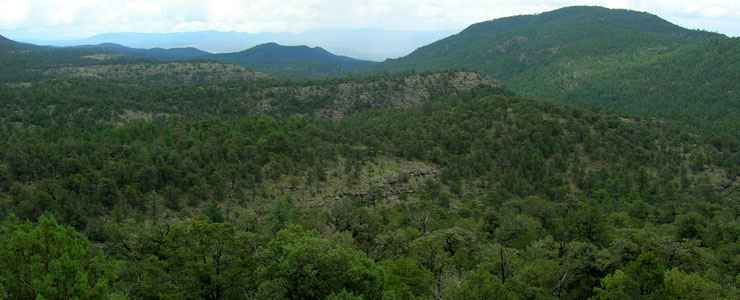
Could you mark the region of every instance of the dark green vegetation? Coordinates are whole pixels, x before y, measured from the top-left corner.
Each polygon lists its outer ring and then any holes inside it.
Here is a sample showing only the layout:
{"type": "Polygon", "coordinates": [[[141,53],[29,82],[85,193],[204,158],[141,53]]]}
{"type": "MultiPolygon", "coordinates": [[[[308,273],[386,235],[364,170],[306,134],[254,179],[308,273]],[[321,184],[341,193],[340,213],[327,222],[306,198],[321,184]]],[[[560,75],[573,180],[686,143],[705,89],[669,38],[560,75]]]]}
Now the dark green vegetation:
{"type": "Polygon", "coordinates": [[[456,36],[418,51],[408,58],[386,63],[395,70],[471,68],[499,78],[513,88],[513,92],[489,77],[469,72],[405,73],[291,82],[274,76],[323,76],[361,69],[362,64],[313,48],[266,45],[238,54],[222,55],[233,62],[272,72],[270,76],[234,65],[207,61],[171,61],[199,54],[193,49],[168,50],[154,57],[110,45],[54,49],[0,40],[0,299],[701,299],[740,299],[740,143],[731,130],[738,127],[736,94],[737,40],[679,28],[650,15],[594,8],[570,8],[535,16],[515,17],[476,25],[456,36]],[[554,96],[554,102],[595,105],[611,113],[528,99],[521,95],[554,96]]]}
{"type": "Polygon", "coordinates": [[[387,62],[380,67],[386,70],[424,70],[465,69],[478,71],[503,81],[519,94],[562,103],[593,106],[621,113],[678,120],[703,129],[737,135],[740,129],[740,97],[736,78],[740,78],[740,40],[712,33],[684,29],[650,14],[596,7],[571,7],[537,15],[510,17],[473,25],[461,33],[419,49],[407,57],[387,62]]]}
{"type": "Polygon", "coordinates": [[[224,54],[216,54],[208,58],[223,62],[234,63],[252,69],[273,74],[290,77],[319,77],[349,73],[366,68],[374,64],[373,62],[359,60],[347,57],[335,55],[319,47],[311,48],[304,46],[284,46],[273,43],[267,43],[241,52],[224,54]]]}
{"type": "MultiPolygon", "coordinates": [[[[104,84],[108,82],[129,83],[127,88],[138,89],[137,85],[153,86],[152,85],[176,86],[227,82],[232,81],[250,81],[270,78],[265,74],[256,72],[234,65],[202,61],[172,62],[168,63],[145,61],[120,64],[110,64],[61,67],[45,70],[44,77],[55,77],[85,79],[98,79],[105,80],[104,84]]],[[[19,86],[27,86],[34,83],[29,82],[19,86]]],[[[9,85],[19,85],[19,83],[9,85]]]]}
{"type": "Polygon", "coordinates": [[[414,74],[298,83],[267,80],[188,86],[166,86],[155,81],[137,82],[62,79],[0,89],[3,100],[0,145],[0,296],[12,299],[122,298],[139,299],[559,299],[622,299],[626,296],[656,299],[733,299],[737,297],[738,244],[738,149],[684,133],[667,124],[608,115],[521,99],[471,73],[414,74]]]}
{"type": "Polygon", "coordinates": [[[576,105],[591,105],[601,107],[608,110],[675,120],[717,133],[728,133],[740,137],[740,127],[737,122],[740,117],[740,85],[736,78],[740,78],[740,39],[717,39],[702,43],[688,44],[671,51],[661,51],[652,55],[643,53],[631,55],[619,55],[566,65],[561,64],[548,67],[539,74],[526,76],[511,86],[524,93],[545,99],[549,97],[576,105]]]}

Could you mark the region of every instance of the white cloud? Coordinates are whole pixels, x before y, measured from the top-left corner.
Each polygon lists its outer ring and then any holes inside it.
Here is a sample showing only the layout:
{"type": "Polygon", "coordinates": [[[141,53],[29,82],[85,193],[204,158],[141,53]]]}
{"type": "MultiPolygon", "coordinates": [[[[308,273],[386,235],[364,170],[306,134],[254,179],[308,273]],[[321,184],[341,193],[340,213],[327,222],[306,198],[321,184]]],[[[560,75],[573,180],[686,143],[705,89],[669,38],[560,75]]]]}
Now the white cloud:
{"type": "Polygon", "coordinates": [[[0,0],[0,30],[14,32],[60,33],[80,36],[104,32],[127,31],[150,32],[165,32],[199,30],[262,31],[300,31],[313,28],[324,27],[403,29],[433,30],[442,29],[460,29],[472,23],[512,15],[536,13],[572,5],[599,5],[614,8],[625,8],[651,12],[688,27],[721,30],[734,35],[740,35],[740,0],[603,0],[597,1],[575,0],[507,0],[278,0],[65,0],[0,0]]]}
{"type": "Polygon", "coordinates": [[[27,20],[31,8],[29,2],[20,2],[13,0],[0,0],[0,26],[16,26],[27,20]]]}

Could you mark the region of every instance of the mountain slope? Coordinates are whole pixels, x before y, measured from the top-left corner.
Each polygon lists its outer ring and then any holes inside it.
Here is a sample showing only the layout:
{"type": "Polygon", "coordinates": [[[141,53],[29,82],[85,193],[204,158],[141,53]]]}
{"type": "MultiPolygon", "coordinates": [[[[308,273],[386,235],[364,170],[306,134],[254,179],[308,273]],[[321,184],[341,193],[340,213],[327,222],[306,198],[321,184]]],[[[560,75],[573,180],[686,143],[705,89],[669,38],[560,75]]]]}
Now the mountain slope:
{"type": "Polygon", "coordinates": [[[1,35],[0,36],[0,47],[4,47],[9,46],[15,44],[15,42],[1,35]]]}
{"type": "Polygon", "coordinates": [[[740,113],[737,108],[740,97],[735,91],[740,88],[740,84],[730,79],[738,76],[739,70],[736,63],[738,54],[737,39],[731,39],[719,34],[685,29],[648,13],[592,7],[571,7],[536,15],[510,17],[472,25],[461,33],[420,49],[405,58],[388,61],[380,67],[385,70],[415,70],[466,69],[478,71],[500,80],[519,94],[573,104],[586,105],[639,115],[679,120],[689,125],[733,134],[740,131],[740,113]]]}
{"type": "Polygon", "coordinates": [[[715,132],[735,134],[740,133],[740,85],[736,78],[740,78],[740,39],[718,39],[705,42],[688,44],[669,51],[612,56],[553,64],[535,72],[528,72],[511,80],[509,85],[523,95],[578,105],[590,105],[614,111],[676,120],[715,132]]]}
{"type": "Polygon", "coordinates": [[[258,71],[296,77],[337,75],[370,66],[374,62],[359,60],[343,56],[338,56],[318,47],[311,48],[306,46],[284,46],[274,43],[267,43],[238,53],[217,54],[207,57],[218,61],[237,64],[258,71]]]}
{"type": "Polygon", "coordinates": [[[682,42],[717,37],[715,34],[687,30],[672,24],[653,15],[624,10],[614,10],[598,7],[570,7],[537,15],[519,16],[511,17],[475,24],[458,34],[419,49],[408,56],[397,60],[388,61],[385,67],[389,69],[405,69],[412,68],[420,70],[433,69],[466,68],[483,72],[503,80],[507,80],[518,74],[546,64],[565,59],[573,59],[585,56],[600,56],[633,51],[648,48],[673,46],[682,42]]]}

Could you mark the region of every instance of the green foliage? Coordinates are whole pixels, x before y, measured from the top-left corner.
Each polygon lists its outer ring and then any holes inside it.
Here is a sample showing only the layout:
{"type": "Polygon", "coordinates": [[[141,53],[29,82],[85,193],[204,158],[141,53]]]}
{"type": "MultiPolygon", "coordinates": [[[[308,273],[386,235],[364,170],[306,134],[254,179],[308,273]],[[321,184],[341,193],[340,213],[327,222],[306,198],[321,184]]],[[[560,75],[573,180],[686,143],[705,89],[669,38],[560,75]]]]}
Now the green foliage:
{"type": "Polygon", "coordinates": [[[107,258],[90,244],[86,238],[70,227],[58,224],[52,216],[42,216],[37,224],[21,222],[13,218],[4,221],[0,229],[0,288],[0,298],[23,299],[107,299],[116,280],[117,263],[107,258]]]}
{"type": "Polygon", "coordinates": [[[212,223],[223,223],[225,220],[225,218],[222,211],[218,206],[216,203],[212,203],[205,209],[204,213],[212,223]]]}
{"type": "MultiPolygon", "coordinates": [[[[720,285],[705,278],[699,274],[687,274],[677,268],[661,273],[660,269],[656,270],[648,269],[649,266],[642,265],[638,269],[632,263],[631,269],[626,272],[618,270],[602,279],[601,288],[595,288],[595,299],[724,299],[725,295],[733,293],[723,293],[720,285]],[[645,272],[653,273],[649,278],[645,278],[645,272]],[[647,279],[647,282],[639,281],[647,279]]],[[[642,256],[634,264],[640,264],[649,258],[642,256]]]]}
{"type": "Polygon", "coordinates": [[[647,252],[641,254],[636,260],[626,265],[626,272],[635,282],[640,296],[647,296],[659,293],[662,285],[665,268],[664,264],[660,262],[657,256],[651,252],[647,252]]]}
{"type": "MultiPolygon", "coordinates": [[[[240,299],[256,291],[255,275],[252,270],[257,266],[254,257],[256,246],[252,235],[240,231],[231,224],[221,224],[197,219],[192,221],[169,225],[156,225],[151,229],[144,231],[145,235],[134,235],[125,231],[124,239],[116,242],[121,246],[119,255],[127,261],[125,276],[127,288],[133,297],[138,298],[191,299],[240,299]]],[[[141,230],[139,226],[128,230],[141,230]]]]}
{"type": "Polygon", "coordinates": [[[469,299],[473,300],[496,299],[517,299],[517,297],[513,296],[502,283],[489,273],[483,270],[479,270],[472,273],[463,280],[462,284],[458,287],[451,289],[445,299],[458,300],[469,299]]]}
{"type": "Polygon", "coordinates": [[[350,292],[355,295],[360,295],[365,299],[380,299],[382,294],[382,270],[363,253],[354,249],[350,246],[317,237],[315,234],[291,227],[279,232],[276,236],[259,255],[260,259],[267,262],[264,272],[261,276],[260,292],[272,294],[279,293],[286,299],[322,299],[339,293],[350,292]]]}
{"type": "Polygon", "coordinates": [[[418,263],[414,260],[409,258],[402,258],[402,259],[387,261],[382,264],[385,271],[384,284],[383,291],[384,289],[383,299],[409,299],[425,299],[432,295],[430,287],[433,281],[433,275],[429,270],[425,269],[418,263]]]}
{"type": "Polygon", "coordinates": [[[674,268],[666,273],[664,279],[664,287],[669,298],[674,299],[698,299],[696,300],[722,299],[722,288],[718,284],[707,279],[698,274],[687,274],[678,269],[674,268]]]}
{"type": "Polygon", "coordinates": [[[360,296],[356,296],[349,292],[345,290],[341,292],[336,294],[332,294],[332,295],[326,298],[326,300],[363,300],[364,298],[360,296]]]}
{"type": "Polygon", "coordinates": [[[622,271],[617,269],[613,274],[609,274],[601,280],[601,284],[602,288],[596,288],[594,299],[601,300],[609,300],[632,299],[640,299],[639,294],[639,287],[637,282],[622,271]]]}

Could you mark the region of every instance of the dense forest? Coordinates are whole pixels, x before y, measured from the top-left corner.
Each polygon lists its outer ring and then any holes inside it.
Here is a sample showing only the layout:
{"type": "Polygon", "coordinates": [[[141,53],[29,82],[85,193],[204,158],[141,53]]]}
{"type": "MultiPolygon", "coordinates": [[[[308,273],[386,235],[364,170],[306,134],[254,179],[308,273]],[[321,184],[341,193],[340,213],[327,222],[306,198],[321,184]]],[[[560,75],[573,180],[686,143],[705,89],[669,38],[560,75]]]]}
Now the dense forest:
{"type": "Polygon", "coordinates": [[[738,145],[712,142],[702,136],[688,134],[665,123],[575,109],[518,98],[498,85],[467,73],[434,73],[319,82],[252,81],[221,84],[132,89],[130,84],[89,80],[61,79],[25,87],[2,88],[4,102],[0,154],[0,212],[2,216],[0,294],[12,299],[44,298],[371,299],[564,299],[646,297],[658,299],[734,299],[737,295],[738,248],[738,145]],[[284,102],[269,109],[244,110],[255,96],[279,92],[284,102]],[[350,108],[340,107],[351,101],[410,89],[387,102],[360,102],[350,108]],[[331,108],[342,112],[341,118],[316,112],[331,108]],[[334,92],[341,87],[353,97],[334,92]],[[173,97],[180,105],[173,111],[173,97]]]}
{"type": "Polygon", "coordinates": [[[580,7],[483,23],[399,60],[371,66],[314,48],[267,45],[233,56],[229,62],[201,59],[199,49],[134,49],[111,45],[59,48],[23,44],[0,38],[0,299],[328,299],[332,300],[493,299],[740,299],[740,148],[737,91],[737,40],[705,32],[685,30],[648,14],[580,7]],[[332,61],[317,68],[315,57],[332,61]],[[263,64],[255,71],[243,65],[263,64]]]}

